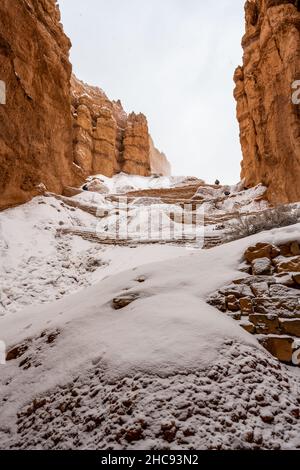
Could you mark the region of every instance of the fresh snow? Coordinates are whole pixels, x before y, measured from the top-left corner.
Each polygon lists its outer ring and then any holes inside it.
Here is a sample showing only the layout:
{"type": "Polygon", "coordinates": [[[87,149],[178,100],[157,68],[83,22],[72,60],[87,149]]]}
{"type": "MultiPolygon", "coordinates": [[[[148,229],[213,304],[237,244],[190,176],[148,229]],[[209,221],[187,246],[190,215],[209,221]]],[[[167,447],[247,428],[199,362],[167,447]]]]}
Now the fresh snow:
{"type": "MultiPolygon", "coordinates": [[[[38,197],[29,203],[0,213],[1,253],[0,278],[0,338],[9,349],[17,345],[23,350],[20,357],[0,367],[0,446],[6,448],[138,448],[155,449],[178,448],[182,449],[203,448],[300,448],[298,415],[299,409],[299,375],[273,358],[233,320],[207,304],[206,300],[211,293],[236,278],[246,276],[238,270],[243,253],[248,246],[261,241],[279,244],[300,238],[300,224],[266,232],[208,250],[187,249],[176,245],[106,246],[71,235],[58,235],[57,228],[69,227],[95,230],[100,221],[93,216],[54,197],[38,197]],[[118,310],[113,309],[114,301],[123,297],[135,299],[130,304],[118,310]]],[[[113,209],[102,195],[86,192],[71,199],[76,202],[90,204],[96,203],[113,209]]],[[[110,188],[111,194],[116,192],[117,184],[110,188]]]]}
{"type": "MultiPolygon", "coordinates": [[[[151,189],[166,189],[190,183],[192,178],[180,176],[158,176],[146,177],[135,175],[130,175],[123,173],[119,173],[111,178],[101,175],[95,175],[88,178],[87,181],[88,187],[91,182],[96,181],[104,184],[109,189],[109,193],[114,194],[122,193],[132,191],[151,189]]],[[[198,179],[193,179],[193,184],[197,183],[198,179]]]]}
{"type": "MultiPolygon", "coordinates": [[[[93,229],[101,227],[100,220],[85,212],[68,206],[54,198],[37,197],[33,201],[13,209],[0,212],[0,316],[6,313],[19,310],[28,305],[53,301],[77,291],[102,279],[107,276],[139,265],[141,259],[145,262],[158,261],[178,256],[187,252],[184,248],[176,246],[165,246],[163,250],[160,246],[150,245],[135,248],[112,246],[107,247],[84,240],[79,237],[66,235],[58,237],[56,232],[58,228],[67,227],[79,227],[93,229]]],[[[98,204],[100,195],[86,192],[80,202],[92,202],[86,197],[91,195],[98,204]]]]}

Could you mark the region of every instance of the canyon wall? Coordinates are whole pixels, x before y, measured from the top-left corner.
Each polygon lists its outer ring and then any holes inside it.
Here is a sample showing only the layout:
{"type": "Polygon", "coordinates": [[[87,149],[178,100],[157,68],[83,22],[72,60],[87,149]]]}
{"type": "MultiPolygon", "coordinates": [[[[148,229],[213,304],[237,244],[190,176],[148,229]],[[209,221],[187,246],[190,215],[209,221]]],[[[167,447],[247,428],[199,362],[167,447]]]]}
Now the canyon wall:
{"type": "Polygon", "coordinates": [[[80,173],[72,164],[72,125],[70,109],[70,87],[71,67],[68,57],[71,44],[61,28],[59,11],[54,0],[0,0],[0,79],[6,83],[6,105],[0,105],[0,209],[12,205],[26,201],[39,192],[39,185],[44,184],[52,191],[61,192],[63,186],[80,182],[80,173]]]}
{"type": "Polygon", "coordinates": [[[171,171],[170,165],[165,155],[157,150],[149,133],[147,119],[143,114],[126,114],[120,101],[110,101],[100,88],[89,86],[73,76],[71,83],[72,97],[73,135],[74,161],[87,174],[102,174],[109,176],[121,171],[130,174],[145,176],[155,173],[163,175],[169,175],[171,171]]]}
{"type": "Polygon", "coordinates": [[[271,202],[276,203],[300,201],[300,105],[292,102],[293,83],[300,78],[300,0],[248,0],[245,5],[246,33],[242,41],[242,46],[244,51],[243,66],[237,68],[234,79],[236,84],[234,95],[237,101],[237,115],[240,127],[240,135],[243,158],[241,175],[247,187],[253,186],[261,182],[268,187],[268,197],[271,202]]]}
{"type": "Polygon", "coordinates": [[[60,20],[59,8],[55,0],[0,0],[0,80],[6,83],[6,104],[0,104],[0,209],[28,201],[46,188],[52,192],[61,193],[66,186],[79,186],[88,175],[98,173],[110,176],[121,171],[147,176],[151,174],[153,168],[169,172],[168,166],[158,151],[154,151],[152,147],[146,117],[141,114],[125,114],[120,101],[110,101],[102,90],[85,85],[72,76],[72,69],[69,59],[70,42],[64,33],[60,20]]]}

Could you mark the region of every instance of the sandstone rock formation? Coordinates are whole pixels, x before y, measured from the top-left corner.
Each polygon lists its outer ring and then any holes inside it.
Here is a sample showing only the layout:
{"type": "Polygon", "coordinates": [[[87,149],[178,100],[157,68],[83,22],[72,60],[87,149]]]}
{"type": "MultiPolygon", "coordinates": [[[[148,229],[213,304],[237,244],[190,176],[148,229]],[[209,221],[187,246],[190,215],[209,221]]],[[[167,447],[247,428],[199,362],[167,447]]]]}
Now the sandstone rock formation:
{"type": "Polygon", "coordinates": [[[77,165],[82,168],[86,175],[99,173],[109,176],[122,171],[126,173],[147,176],[154,173],[162,175],[169,175],[171,171],[169,163],[165,155],[157,150],[149,133],[147,119],[143,114],[126,114],[120,101],[110,101],[100,88],[90,86],[80,81],[74,75],[71,82],[72,90],[73,138],[74,160],[77,165]]]}
{"type": "Polygon", "coordinates": [[[7,96],[5,105],[0,105],[0,209],[12,205],[27,201],[38,192],[41,183],[53,191],[60,192],[63,186],[80,181],[80,173],[72,164],[72,130],[69,83],[71,75],[71,67],[68,57],[71,43],[64,33],[60,23],[60,14],[55,0],[0,0],[0,77],[6,84],[7,96]]]}
{"type": "Polygon", "coordinates": [[[72,77],[72,68],[69,59],[70,42],[64,33],[60,20],[60,13],[56,0],[0,0],[0,80],[6,83],[6,104],[0,104],[0,209],[27,201],[47,188],[51,192],[60,193],[65,189],[80,185],[89,174],[100,173],[109,176],[121,171],[147,176],[154,172],[169,173],[168,161],[152,146],[145,116],[125,113],[120,102],[110,101],[100,89],[87,86],[72,77]]]}
{"type": "Polygon", "coordinates": [[[243,155],[242,174],[247,187],[262,183],[269,187],[268,194],[269,200],[275,203],[300,201],[300,106],[292,103],[292,84],[299,79],[300,59],[300,5],[298,0],[248,0],[245,5],[246,25],[246,33],[243,39],[242,44],[244,51],[243,66],[237,68],[234,79],[236,84],[234,95],[237,101],[237,115],[240,127],[240,136],[243,155]]]}
{"type": "Polygon", "coordinates": [[[89,175],[99,173],[110,177],[121,170],[120,163],[120,156],[123,150],[122,146],[124,130],[126,126],[127,118],[126,114],[123,110],[120,102],[111,102],[100,88],[89,86],[78,80],[72,75],[71,85],[73,128],[73,138],[74,162],[83,169],[85,175],[89,175]]]}
{"type": "Polygon", "coordinates": [[[149,143],[150,141],[150,160],[151,172],[154,174],[165,176],[171,175],[171,166],[169,161],[164,153],[159,151],[155,146],[153,140],[150,135],[149,143]]]}
{"type": "Polygon", "coordinates": [[[300,295],[299,284],[300,262],[300,246],[298,242],[294,241],[279,246],[275,246],[267,243],[259,243],[248,248],[244,254],[245,265],[241,269],[251,275],[241,279],[237,279],[210,296],[208,302],[238,321],[243,328],[250,333],[257,335],[258,340],[267,350],[281,361],[298,366],[300,365],[300,295]],[[260,267],[265,269],[256,269],[260,267]]]}

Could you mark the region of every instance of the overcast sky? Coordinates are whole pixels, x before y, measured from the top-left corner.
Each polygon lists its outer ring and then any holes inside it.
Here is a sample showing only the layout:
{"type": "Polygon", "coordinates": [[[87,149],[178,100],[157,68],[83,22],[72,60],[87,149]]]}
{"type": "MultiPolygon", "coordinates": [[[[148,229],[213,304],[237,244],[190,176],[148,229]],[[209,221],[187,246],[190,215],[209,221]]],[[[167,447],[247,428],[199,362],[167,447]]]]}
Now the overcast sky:
{"type": "Polygon", "coordinates": [[[151,133],[157,147],[165,152],[171,162],[174,175],[194,175],[211,182],[218,178],[225,183],[233,183],[239,180],[241,154],[233,95],[233,75],[235,67],[241,63],[241,38],[244,31],[244,0],[224,0],[220,1],[188,0],[59,0],[65,30],[72,42],[71,58],[75,74],[89,84],[101,86],[110,99],[120,99],[126,111],[143,112],[147,116],[151,133]]]}

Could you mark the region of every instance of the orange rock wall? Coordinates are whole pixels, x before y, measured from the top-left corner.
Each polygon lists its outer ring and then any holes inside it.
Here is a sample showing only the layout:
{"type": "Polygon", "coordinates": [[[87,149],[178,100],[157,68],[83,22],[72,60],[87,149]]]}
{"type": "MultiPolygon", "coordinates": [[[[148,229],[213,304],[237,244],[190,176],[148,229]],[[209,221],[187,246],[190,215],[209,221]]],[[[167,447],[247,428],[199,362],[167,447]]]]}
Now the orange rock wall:
{"type": "Polygon", "coordinates": [[[289,1],[271,0],[248,0],[245,5],[246,33],[242,41],[244,53],[243,60],[243,66],[237,69],[234,77],[236,85],[234,94],[237,101],[237,116],[240,127],[240,137],[243,156],[241,177],[245,178],[246,186],[250,187],[262,183],[268,187],[268,197],[271,202],[278,203],[300,201],[300,106],[292,103],[292,84],[300,78],[300,2],[296,0],[289,1]]]}
{"type": "Polygon", "coordinates": [[[0,105],[0,209],[26,201],[39,192],[38,186],[42,183],[51,191],[60,192],[65,185],[73,184],[80,181],[80,174],[72,164],[72,123],[71,119],[69,83],[71,74],[71,66],[68,59],[70,44],[61,27],[59,11],[54,0],[0,0],[0,79],[6,83],[6,105],[0,105]]]}
{"type": "MultiPolygon", "coordinates": [[[[0,80],[6,83],[6,104],[0,104],[0,209],[25,202],[46,189],[60,194],[65,186],[79,186],[88,175],[99,173],[110,176],[121,171],[147,176],[152,173],[151,164],[156,164],[156,159],[150,156],[150,139],[147,121],[144,115],[126,114],[120,102],[110,101],[102,90],[84,84],[72,76],[72,69],[69,59],[70,42],[64,33],[60,20],[60,13],[56,0],[0,0],[0,80]]],[[[157,161],[161,158],[157,153],[157,161]]]]}
{"type": "Polygon", "coordinates": [[[132,113],[128,115],[124,111],[120,101],[110,101],[100,88],[90,86],[72,76],[72,101],[74,162],[83,169],[86,174],[103,174],[110,177],[116,173],[122,171],[129,174],[135,174],[143,176],[148,176],[154,173],[169,175],[171,171],[170,165],[166,157],[155,148],[149,132],[147,120],[143,114],[132,113]]]}

